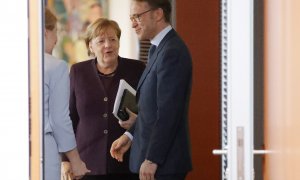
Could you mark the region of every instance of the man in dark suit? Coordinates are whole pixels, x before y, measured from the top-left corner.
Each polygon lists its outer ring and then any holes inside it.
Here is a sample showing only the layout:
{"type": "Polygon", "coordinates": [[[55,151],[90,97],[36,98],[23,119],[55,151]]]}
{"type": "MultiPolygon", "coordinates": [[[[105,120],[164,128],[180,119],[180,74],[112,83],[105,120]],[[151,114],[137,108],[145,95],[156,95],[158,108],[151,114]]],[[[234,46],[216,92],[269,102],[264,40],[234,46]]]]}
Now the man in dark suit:
{"type": "Polygon", "coordinates": [[[147,66],[139,82],[137,89],[138,107],[139,107],[138,116],[130,112],[130,121],[136,119],[136,123],[132,128],[113,143],[111,149],[111,155],[119,161],[123,161],[123,155],[131,145],[130,164],[130,170],[139,174],[141,180],[183,180],[192,168],[190,150],[189,132],[188,123],[188,107],[191,89],[192,69],[192,62],[190,54],[185,44],[170,25],[171,3],[167,0],[133,0],[131,7],[131,16],[132,26],[135,30],[140,40],[149,39],[152,45],[151,46],[147,66]]]}

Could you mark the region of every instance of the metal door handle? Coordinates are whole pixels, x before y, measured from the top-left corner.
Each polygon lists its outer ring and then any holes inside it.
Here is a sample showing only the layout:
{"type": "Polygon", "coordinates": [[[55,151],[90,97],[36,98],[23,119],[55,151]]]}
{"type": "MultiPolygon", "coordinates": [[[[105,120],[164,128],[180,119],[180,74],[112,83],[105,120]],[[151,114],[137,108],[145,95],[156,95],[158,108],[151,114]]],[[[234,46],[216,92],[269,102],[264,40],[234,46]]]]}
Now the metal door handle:
{"type": "Polygon", "coordinates": [[[216,149],[212,151],[213,155],[227,155],[227,152],[229,152],[225,149],[216,149]]]}
{"type": "MultiPolygon", "coordinates": [[[[256,155],[263,155],[275,153],[273,151],[269,150],[253,150],[253,154],[256,155]]],[[[226,149],[216,149],[212,151],[212,154],[215,155],[227,155],[228,150],[226,149]]]]}
{"type": "Polygon", "coordinates": [[[263,155],[275,153],[273,151],[269,150],[253,150],[253,154],[256,155],[263,155]]]}

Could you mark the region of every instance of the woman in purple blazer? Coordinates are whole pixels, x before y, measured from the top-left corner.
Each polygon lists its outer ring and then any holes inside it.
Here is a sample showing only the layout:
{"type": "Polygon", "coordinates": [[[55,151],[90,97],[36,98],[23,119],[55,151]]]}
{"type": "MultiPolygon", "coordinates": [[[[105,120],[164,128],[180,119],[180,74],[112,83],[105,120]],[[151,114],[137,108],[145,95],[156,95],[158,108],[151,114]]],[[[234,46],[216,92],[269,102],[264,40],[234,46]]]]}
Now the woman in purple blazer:
{"type": "Polygon", "coordinates": [[[112,113],[115,99],[119,84],[120,79],[125,79],[132,87],[136,88],[140,77],[143,71],[145,66],[142,62],[135,60],[123,58],[118,55],[119,50],[121,31],[117,23],[114,21],[102,18],[99,18],[87,28],[85,42],[89,51],[89,55],[93,55],[95,58],[75,64],[71,67],[70,78],[71,89],[70,93],[70,115],[72,120],[79,152],[81,157],[91,171],[91,173],[83,178],[86,180],[118,179],[127,180],[138,179],[138,175],[133,174],[129,171],[128,158],[129,154],[126,154],[125,161],[119,162],[113,159],[110,155],[109,150],[113,141],[125,132],[125,129],[121,127],[117,120],[112,113]]]}

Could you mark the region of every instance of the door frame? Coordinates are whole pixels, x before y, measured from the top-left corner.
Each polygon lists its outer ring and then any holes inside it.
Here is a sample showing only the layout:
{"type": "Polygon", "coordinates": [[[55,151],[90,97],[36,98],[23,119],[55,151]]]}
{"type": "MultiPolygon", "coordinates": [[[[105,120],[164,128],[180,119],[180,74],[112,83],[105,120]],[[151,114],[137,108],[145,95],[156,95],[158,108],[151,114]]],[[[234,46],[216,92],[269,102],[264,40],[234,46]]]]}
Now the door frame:
{"type": "Polygon", "coordinates": [[[222,159],[222,179],[239,180],[250,180],[254,179],[253,166],[253,92],[253,79],[254,75],[253,70],[253,41],[254,37],[253,22],[253,0],[247,0],[243,1],[235,0],[222,0],[222,12],[221,45],[222,43],[221,59],[222,73],[221,71],[222,101],[222,147],[226,154],[222,159]]]}

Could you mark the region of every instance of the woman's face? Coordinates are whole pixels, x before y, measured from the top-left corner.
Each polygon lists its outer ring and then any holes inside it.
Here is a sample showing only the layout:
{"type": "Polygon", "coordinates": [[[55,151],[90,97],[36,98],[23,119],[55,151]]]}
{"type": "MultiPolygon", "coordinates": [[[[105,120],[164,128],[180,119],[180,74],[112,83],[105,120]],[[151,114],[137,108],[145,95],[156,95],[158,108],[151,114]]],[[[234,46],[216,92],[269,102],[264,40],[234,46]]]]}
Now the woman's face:
{"type": "Polygon", "coordinates": [[[100,64],[104,63],[105,64],[113,64],[117,63],[119,50],[119,40],[114,29],[110,28],[107,29],[97,37],[91,40],[89,44],[90,51],[95,54],[95,55],[100,63],[100,64]]]}
{"type": "Polygon", "coordinates": [[[54,47],[57,41],[57,29],[56,27],[52,30],[45,29],[45,51],[50,54],[51,54],[54,47]]]}

